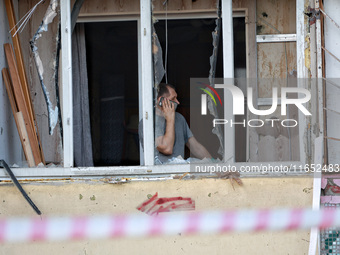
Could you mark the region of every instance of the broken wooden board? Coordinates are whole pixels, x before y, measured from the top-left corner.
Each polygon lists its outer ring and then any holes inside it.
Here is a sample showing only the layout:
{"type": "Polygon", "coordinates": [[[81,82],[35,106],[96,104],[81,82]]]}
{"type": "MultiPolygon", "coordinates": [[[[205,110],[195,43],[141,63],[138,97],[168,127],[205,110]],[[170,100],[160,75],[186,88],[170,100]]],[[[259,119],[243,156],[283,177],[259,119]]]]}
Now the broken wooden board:
{"type": "Polygon", "coordinates": [[[15,117],[19,134],[22,144],[29,167],[33,167],[35,165],[34,160],[32,149],[30,145],[30,144],[27,131],[26,129],[24,120],[22,112],[17,112],[15,115],[15,117]]]}
{"type": "Polygon", "coordinates": [[[2,68],[2,73],[7,92],[11,106],[13,114],[18,131],[19,135],[23,148],[26,159],[29,167],[33,167],[35,165],[34,160],[33,153],[30,145],[26,128],[24,123],[23,116],[21,112],[18,112],[17,104],[14,97],[13,90],[11,82],[8,71],[5,67],[3,70],[2,68]]]}
{"type": "Polygon", "coordinates": [[[41,157],[43,163],[45,164],[44,154],[41,145],[41,141],[35,114],[31,98],[28,87],[27,77],[25,69],[19,36],[17,32],[16,25],[17,24],[15,16],[13,4],[12,0],[5,0],[5,3],[7,14],[9,25],[12,30],[11,31],[13,45],[18,68],[18,72],[22,88],[26,103],[26,106],[28,110],[30,120],[34,125],[34,129],[36,130],[36,134],[39,146],[40,157],[41,157]]]}
{"type": "Polygon", "coordinates": [[[39,146],[37,138],[33,124],[29,116],[29,110],[27,109],[27,105],[22,88],[18,72],[17,66],[15,61],[13,49],[11,44],[4,44],[6,58],[8,63],[11,78],[13,87],[14,95],[16,99],[18,110],[22,112],[29,139],[32,149],[35,162],[36,166],[37,165],[42,162],[41,154],[40,153],[39,146]]]}

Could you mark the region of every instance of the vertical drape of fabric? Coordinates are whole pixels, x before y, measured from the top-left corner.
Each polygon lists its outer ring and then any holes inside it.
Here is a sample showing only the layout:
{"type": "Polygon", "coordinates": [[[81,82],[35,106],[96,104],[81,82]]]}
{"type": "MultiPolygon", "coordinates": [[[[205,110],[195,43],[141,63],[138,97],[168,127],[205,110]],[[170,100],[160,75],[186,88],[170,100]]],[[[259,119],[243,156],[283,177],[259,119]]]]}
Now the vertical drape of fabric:
{"type": "Polygon", "coordinates": [[[85,31],[84,24],[77,24],[72,35],[72,54],[73,76],[73,114],[74,148],[74,162],[75,166],[80,166],[84,167],[89,166],[93,166],[93,160],[92,145],[90,121],[89,104],[88,82],[86,58],[85,31]]]}

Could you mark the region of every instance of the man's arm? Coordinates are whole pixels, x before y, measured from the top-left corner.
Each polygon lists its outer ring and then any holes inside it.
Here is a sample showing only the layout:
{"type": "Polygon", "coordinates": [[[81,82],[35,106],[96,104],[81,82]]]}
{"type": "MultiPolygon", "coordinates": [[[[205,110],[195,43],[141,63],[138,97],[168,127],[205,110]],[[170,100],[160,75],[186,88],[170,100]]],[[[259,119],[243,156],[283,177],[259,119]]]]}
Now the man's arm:
{"type": "Polygon", "coordinates": [[[164,98],[162,105],[162,111],[164,115],[164,117],[166,121],[166,127],[164,136],[160,136],[156,138],[156,147],[159,152],[165,155],[170,155],[173,153],[173,149],[175,138],[175,112],[174,105],[166,98],[164,98]]]}
{"type": "Polygon", "coordinates": [[[186,145],[190,150],[193,155],[197,158],[201,159],[206,158],[212,158],[211,154],[207,151],[205,147],[197,141],[195,137],[191,136],[186,144],[186,145]]]}

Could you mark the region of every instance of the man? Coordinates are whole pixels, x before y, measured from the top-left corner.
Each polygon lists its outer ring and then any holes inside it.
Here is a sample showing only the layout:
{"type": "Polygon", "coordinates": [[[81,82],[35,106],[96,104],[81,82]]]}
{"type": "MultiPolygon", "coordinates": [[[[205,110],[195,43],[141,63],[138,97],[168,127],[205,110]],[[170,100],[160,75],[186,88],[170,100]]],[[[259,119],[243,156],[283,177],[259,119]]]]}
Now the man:
{"type": "MultiPolygon", "coordinates": [[[[155,144],[156,148],[155,152],[155,156],[161,163],[165,163],[170,159],[180,156],[184,158],[185,145],[189,148],[194,157],[201,159],[206,158],[212,158],[210,154],[203,145],[200,144],[193,135],[184,117],[179,113],[175,112],[178,104],[180,104],[177,98],[177,94],[173,85],[161,83],[158,88],[157,103],[155,121],[155,144]]],[[[139,135],[142,142],[142,122],[140,122],[139,131],[139,135]]]]}

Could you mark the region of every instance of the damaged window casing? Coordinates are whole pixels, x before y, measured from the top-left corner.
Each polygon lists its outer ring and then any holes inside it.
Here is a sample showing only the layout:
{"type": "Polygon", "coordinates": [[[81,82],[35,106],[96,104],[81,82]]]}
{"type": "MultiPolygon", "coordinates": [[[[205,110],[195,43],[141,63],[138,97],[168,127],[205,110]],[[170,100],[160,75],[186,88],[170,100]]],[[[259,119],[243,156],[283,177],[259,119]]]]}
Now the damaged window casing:
{"type": "MultiPolygon", "coordinates": [[[[77,168],[73,168],[73,133],[72,88],[71,29],[71,5],[70,0],[60,1],[61,23],[61,38],[62,50],[61,55],[62,77],[61,81],[63,132],[63,141],[64,145],[63,158],[63,168],[51,168],[47,171],[39,168],[25,169],[25,173],[19,169],[13,171],[21,178],[36,176],[40,176],[44,178],[59,178],[63,176],[74,177],[88,177],[120,175],[128,176],[135,175],[139,175],[143,176],[150,175],[178,174],[190,171],[190,165],[154,165],[154,147],[153,112],[154,108],[153,103],[153,84],[152,37],[152,29],[151,0],[141,0],[140,8],[141,12],[139,21],[139,63],[143,63],[139,74],[139,87],[140,98],[144,98],[140,104],[140,117],[143,117],[144,133],[144,149],[149,152],[144,154],[144,166],[123,167],[77,168]]],[[[233,78],[234,74],[234,69],[233,62],[228,60],[233,55],[232,20],[233,16],[232,7],[232,0],[222,0],[222,24],[223,34],[227,34],[232,36],[224,37],[223,46],[222,44],[224,57],[224,78],[233,78]]],[[[296,35],[297,49],[297,77],[301,78],[305,77],[304,52],[305,30],[303,13],[304,9],[304,1],[297,0],[297,31],[296,35]]],[[[300,146],[300,162],[272,162],[271,165],[284,165],[289,166],[293,164],[302,165],[306,163],[307,147],[306,120],[304,116],[299,113],[300,133],[300,144],[305,146],[300,146]]],[[[225,158],[235,158],[234,131],[229,129],[225,132],[224,147],[225,158]]],[[[232,100],[227,100],[231,95],[225,92],[225,119],[233,119],[232,108],[232,100]]],[[[231,163],[238,168],[243,165],[249,165],[261,167],[270,164],[264,163],[248,163],[231,163]]],[[[304,87],[304,84],[298,84],[299,87],[304,87]]]]}

